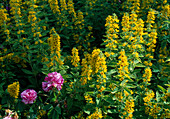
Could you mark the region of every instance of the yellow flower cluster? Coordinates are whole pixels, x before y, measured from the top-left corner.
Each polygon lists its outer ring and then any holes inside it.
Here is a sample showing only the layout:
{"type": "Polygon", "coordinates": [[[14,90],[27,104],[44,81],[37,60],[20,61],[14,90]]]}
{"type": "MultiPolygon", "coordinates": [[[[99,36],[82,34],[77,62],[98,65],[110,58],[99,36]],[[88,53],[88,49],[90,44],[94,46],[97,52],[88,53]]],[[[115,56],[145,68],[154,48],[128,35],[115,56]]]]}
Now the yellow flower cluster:
{"type": "Polygon", "coordinates": [[[82,13],[79,9],[77,16],[77,19],[74,24],[76,26],[78,26],[74,28],[76,29],[82,29],[84,25],[84,20],[83,11],[82,13]]]}
{"type": "Polygon", "coordinates": [[[163,119],[167,119],[170,118],[170,110],[168,109],[164,109],[165,113],[162,113],[161,117],[159,118],[163,119]]]}
{"type": "Polygon", "coordinates": [[[155,49],[156,45],[157,40],[156,42],[157,37],[157,33],[156,30],[153,30],[152,32],[148,34],[149,38],[149,42],[146,44],[148,47],[146,50],[149,52],[155,52],[155,51],[154,47],[155,49]]]}
{"type": "Polygon", "coordinates": [[[100,87],[98,91],[102,93],[106,88],[103,86],[101,86],[101,89],[100,87]]]}
{"type": "Polygon", "coordinates": [[[7,13],[7,10],[2,7],[0,8],[0,27],[1,27],[0,32],[4,32],[7,35],[5,37],[6,38],[6,41],[9,41],[10,38],[10,35],[9,35],[10,34],[10,31],[7,29],[7,25],[9,25],[9,24],[5,24],[10,21],[10,18],[8,18],[9,14],[7,13]],[[3,30],[3,31],[2,31],[3,30]],[[7,36],[7,37],[6,37],[7,36]]]}
{"type": "Polygon", "coordinates": [[[91,56],[90,64],[92,68],[93,74],[97,74],[100,70],[101,71],[103,72],[102,76],[103,75],[103,78],[107,78],[106,77],[104,73],[106,73],[107,71],[107,67],[105,59],[106,61],[106,57],[103,57],[105,56],[101,53],[100,49],[94,49],[91,56]]]}
{"type": "Polygon", "coordinates": [[[153,0],[142,0],[141,9],[150,9],[148,8],[152,5],[149,4],[153,3],[153,0]]]}
{"type": "Polygon", "coordinates": [[[48,2],[50,5],[50,7],[54,14],[57,13],[59,16],[61,14],[58,3],[58,0],[48,0],[48,2]]]}
{"type": "Polygon", "coordinates": [[[97,108],[95,112],[88,116],[87,119],[102,119],[103,118],[102,113],[102,111],[101,110],[97,108]]]}
{"type": "Polygon", "coordinates": [[[136,50],[138,42],[138,37],[137,39],[138,34],[138,31],[143,30],[140,28],[138,28],[138,21],[137,17],[138,17],[136,13],[134,12],[133,11],[130,15],[130,19],[129,17],[130,23],[129,21],[130,25],[130,36],[131,36],[128,40],[128,41],[130,45],[128,47],[131,49],[130,52],[134,52],[136,50]]]}
{"type": "MultiPolygon", "coordinates": [[[[10,4],[11,9],[10,10],[12,15],[15,15],[17,14],[19,18],[20,16],[21,18],[21,11],[20,7],[22,0],[10,0],[9,4],[10,4]]],[[[15,17],[16,16],[14,16],[14,17],[15,17]]],[[[17,18],[16,17],[16,19],[17,19],[17,18]]]]}
{"type": "Polygon", "coordinates": [[[42,109],[38,111],[39,115],[38,113],[37,119],[41,119],[41,117],[43,117],[46,113],[46,111],[42,109]]]}
{"type": "Polygon", "coordinates": [[[87,103],[95,104],[93,103],[95,103],[91,97],[90,95],[88,95],[84,96],[84,97],[87,103]]]}
{"type": "Polygon", "coordinates": [[[7,55],[0,57],[0,61],[2,61],[2,62],[6,59],[11,59],[14,54],[15,53],[8,53],[7,55]]]}
{"type": "Polygon", "coordinates": [[[67,18],[68,11],[66,10],[68,10],[66,2],[66,0],[60,0],[60,3],[61,7],[60,5],[61,15],[60,24],[61,22],[63,27],[65,27],[63,26],[68,27],[68,22],[69,22],[67,18]],[[62,22],[61,20],[62,18],[63,20],[62,22]]]}
{"type": "Polygon", "coordinates": [[[50,7],[53,12],[53,13],[57,15],[56,20],[57,18],[57,24],[60,24],[61,20],[60,18],[61,14],[61,12],[59,8],[60,8],[58,4],[59,4],[58,1],[59,0],[48,0],[48,2],[50,5],[50,7]]]}
{"type": "Polygon", "coordinates": [[[152,62],[150,61],[154,58],[153,56],[154,54],[152,53],[156,51],[155,50],[154,48],[156,47],[157,32],[155,27],[154,29],[153,23],[156,23],[154,22],[155,18],[155,11],[151,9],[148,13],[147,18],[147,22],[146,20],[147,26],[147,33],[146,31],[147,36],[147,40],[144,41],[145,46],[146,44],[146,48],[147,54],[146,53],[145,57],[148,57],[148,61],[144,61],[144,64],[147,66],[152,66],[152,62]]]}
{"type": "Polygon", "coordinates": [[[161,17],[166,18],[164,19],[168,20],[170,16],[170,5],[169,4],[165,5],[164,5],[162,9],[164,10],[161,11],[162,15],[161,17]]]}
{"type": "Polygon", "coordinates": [[[3,8],[0,8],[0,26],[4,25],[9,19],[8,16],[7,10],[3,8]]]}
{"type": "MultiPolygon", "coordinates": [[[[71,17],[73,25],[77,20],[77,15],[75,11],[74,6],[73,0],[68,0],[67,7],[68,5],[68,12],[70,15],[69,16],[71,17]]],[[[74,40],[75,40],[77,41],[75,42],[79,42],[79,40],[76,40],[76,39],[75,37],[74,39],[75,35],[73,32],[73,36],[74,40]]],[[[70,28],[73,29],[74,28],[71,24],[70,28]]],[[[77,33],[77,35],[78,35],[78,34],[77,33]]],[[[80,50],[80,49],[79,48],[79,50],[80,50]]]]}
{"type": "Polygon", "coordinates": [[[9,53],[1,57],[0,58],[0,65],[3,67],[5,67],[5,64],[4,66],[3,61],[10,61],[13,57],[14,53],[9,53]]]}
{"type": "MultiPolygon", "coordinates": [[[[68,5],[68,10],[69,14],[72,14],[73,15],[73,19],[76,18],[76,12],[75,12],[73,0],[68,0],[68,4],[67,7],[68,5]]],[[[71,20],[74,22],[76,20],[71,20]]]]}
{"type": "Polygon", "coordinates": [[[147,20],[146,23],[148,23],[148,27],[150,28],[154,27],[150,24],[155,23],[154,21],[156,17],[155,16],[155,12],[152,8],[149,12],[148,10],[147,20]]]}
{"type": "MultiPolygon", "coordinates": [[[[86,3],[87,1],[87,6],[88,6],[91,11],[95,5],[95,3],[98,1],[96,0],[87,0],[86,3]]],[[[87,13],[87,15],[88,15],[88,14],[87,13]]]]}
{"type": "Polygon", "coordinates": [[[131,30],[135,30],[136,28],[137,18],[138,16],[133,10],[131,14],[130,15],[130,19],[129,17],[130,22],[129,22],[131,26],[131,30]]]}
{"type": "Polygon", "coordinates": [[[140,9],[141,4],[140,6],[141,1],[139,0],[128,0],[124,2],[123,1],[122,6],[123,10],[125,8],[129,10],[129,11],[133,11],[137,13],[139,13],[140,9]]]}
{"type": "Polygon", "coordinates": [[[150,54],[146,54],[145,57],[149,57],[147,58],[151,61],[146,61],[142,62],[144,63],[144,65],[148,66],[152,66],[151,58],[152,60],[153,58],[153,56],[149,53],[150,54]]]}
{"type": "MultiPolygon", "coordinates": [[[[122,29],[123,32],[128,32],[130,28],[130,24],[129,19],[130,21],[129,14],[127,13],[127,12],[123,14],[125,15],[123,15],[121,24],[123,28],[122,29]]],[[[124,37],[128,36],[128,34],[125,34],[124,37]]]]}
{"type": "MultiPolygon", "coordinates": [[[[98,73],[97,77],[98,77],[97,83],[98,81],[100,84],[106,82],[105,80],[106,76],[105,74],[107,71],[106,59],[100,50],[101,49],[97,49],[93,50],[93,51],[91,55],[89,54],[85,54],[85,58],[83,59],[82,60],[82,70],[81,75],[82,77],[80,81],[81,81],[82,85],[85,85],[87,82],[87,80],[91,80],[91,78],[92,80],[91,75],[97,74],[98,73]],[[100,79],[102,80],[99,80],[100,79]]],[[[100,87],[98,88],[99,92],[102,92],[104,89],[104,87],[101,87],[101,89],[99,89],[100,87]]]]}
{"type": "MultiPolygon", "coordinates": [[[[161,119],[168,118],[170,117],[170,111],[165,105],[167,104],[164,104],[164,107],[161,102],[160,104],[158,99],[157,101],[157,98],[153,98],[155,97],[155,93],[151,90],[150,90],[145,93],[146,97],[143,98],[144,102],[145,102],[144,105],[146,106],[145,109],[145,113],[154,118],[154,119],[161,118],[161,119]],[[161,111],[161,115],[159,118],[158,115],[161,111]]],[[[165,96],[160,98],[164,99],[162,100],[165,101],[166,101],[166,98],[170,97],[170,94],[168,94],[168,89],[166,94],[165,92],[165,96]]]]}
{"type": "Polygon", "coordinates": [[[108,43],[106,45],[106,47],[111,49],[114,50],[118,47],[117,46],[118,41],[117,43],[119,28],[119,21],[117,16],[116,15],[116,14],[111,15],[113,16],[109,15],[106,19],[106,23],[105,26],[107,30],[106,32],[107,36],[106,36],[107,38],[104,42],[108,43]]]}
{"type": "Polygon", "coordinates": [[[152,73],[151,69],[149,67],[145,69],[145,73],[143,75],[143,79],[144,77],[143,81],[146,82],[150,82],[151,81],[152,73]]]}
{"type": "Polygon", "coordinates": [[[66,0],[60,0],[61,8],[61,13],[63,11],[67,11],[67,7],[66,0]]]}
{"type": "Polygon", "coordinates": [[[120,53],[120,56],[117,58],[120,59],[118,63],[116,64],[119,66],[118,70],[120,79],[119,77],[120,82],[121,81],[123,81],[125,77],[130,78],[128,74],[129,73],[128,68],[129,64],[127,58],[126,54],[125,56],[125,52],[123,49],[120,53]]]}
{"type": "MultiPolygon", "coordinates": [[[[26,63],[26,60],[22,59],[17,55],[16,55],[12,58],[15,63],[21,63],[21,64],[24,68],[27,67],[25,63],[26,63]]],[[[26,56],[26,53],[22,53],[21,56],[24,57],[26,56]]]]}
{"type": "Polygon", "coordinates": [[[35,13],[34,9],[32,9],[29,11],[28,22],[29,24],[30,22],[32,27],[32,31],[34,34],[34,37],[38,34],[34,33],[35,32],[36,32],[36,26],[35,28],[37,21],[36,23],[37,20],[36,15],[36,11],[35,13]]]}
{"type": "MultiPolygon", "coordinates": [[[[57,55],[59,51],[60,52],[60,37],[56,32],[54,28],[53,27],[50,31],[50,36],[47,41],[48,41],[48,42],[51,47],[51,53],[54,54],[52,53],[57,53],[57,55]]],[[[59,55],[58,57],[60,57],[60,53],[59,55]]]]}
{"type": "MultiPolygon", "coordinates": [[[[34,32],[33,37],[37,37],[39,39],[41,37],[42,37],[40,30],[42,28],[38,27],[37,26],[37,25],[39,21],[36,16],[36,8],[39,6],[35,5],[35,3],[34,2],[30,2],[29,6],[30,4],[30,7],[28,19],[28,23],[32,24],[31,25],[31,29],[33,34],[34,32]]],[[[35,44],[38,44],[38,41],[36,41],[35,44]]],[[[41,42],[43,41],[39,40],[40,43],[43,43],[41,42]]]]}
{"type": "Polygon", "coordinates": [[[144,94],[147,96],[143,98],[143,99],[145,103],[143,104],[147,105],[147,102],[148,104],[151,100],[152,99],[153,99],[155,95],[153,91],[151,90],[150,90],[144,94]]]}
{"type": "Polygon", "coordinates": [[[83,59],[82,60],[81,64],[82,68],[81,71],[82,69],[81,75],[82,77],[80,81],[81,81],[83,86],[84,85],[87,83],[87,80],[91,80],[92,79],[91,74],[92,76],[92,69],[89,62],[91,55],[89,54],[85,54],[85,58],[83,59]]]}
{"type": "Polygon", "coordinates": [[[50,45],[51,49],[50,47],[51,51],[51,55],[54,55],[54,58],[53,56],[51,63],[47,66],[52,66],[53,64],[53,60],[57,61],[61,66],[63,63],[64,62],[60,60],[61,57],[60,50],[61,52],[60,47],[60,37],[56,32],[54,28],[53,27],[50,31],[50,36],[47,40],[49,45],[50,45]]]}
{"type": "Polygon", "coordinates": [[[82,44],[86,44],[85,43],[84,41],[87,39],[80,39],[81,34],[82,36],[82,31],[84,28],[84,20],[83,11],[82,13],[79,9],[77,16],[75,18],[73,15],[72,20],[74,24],[74,30],[78,32],[74,33],[73,34],[73,38],[78,45],[79,43],[78,49],[83,51],[85,49],[82,49],[82,44]]]}
{"type": "Polygon", "coordinates": [[[78,66],[80,59],[79,55],[78,54],[78,49],[74,48],[72,50],[72,57],[71,55],[72,61],[71,59],[72,65],[74,65],[76,68],[78,66]]]}
{"type": "Polygon", "coordinates": [[[82,111],[80,112],[79,113],[77,117],[79,119],[85,119],[83,116],[83,112],[82,111]]]}
{"type": "Polygon", "coordinates": [[[124,116],[125,114],[129,115],[124,118],[126,119],[132,119],[133,115],[132,113],[134,112],[134,108],[135,104],[134,103],[134,99],[127,99],[125,103],[125,108],[124,109],[125,111],[124,116]]]}
{"type": "Polygon", "coordinates": [[[8,91],[11,97],[18,98],[19,93],[19,89],[20,85],[19,87],[19,82],[15,82],[12,84],[8,85],[7,91],[8,91]]]}
{"type": "Polygon", "coordinates": [[[132,5],[130,8],[130,10],[136,12],[134,13],[138,13],[140,9],[140,0],[127,0],[128,3],[130,3],[131,1],[132,5]]]}
{"type": "Polygon", "coordinates": [[[154,119],[155,119],[159,118],[157,116],[157,112],[158,114],[161,109],[161,107],[160,107],[156,104],[152,105],[152,106],[149,111],[148,111],[150,116],[154,117],[154,119]]]}
{"type": "Polygon", "coordinates": [[[121,102],[123,98],[123,96],[122,92],[117,92],[115,95],[118,99],[119,102],[121,102]]]}

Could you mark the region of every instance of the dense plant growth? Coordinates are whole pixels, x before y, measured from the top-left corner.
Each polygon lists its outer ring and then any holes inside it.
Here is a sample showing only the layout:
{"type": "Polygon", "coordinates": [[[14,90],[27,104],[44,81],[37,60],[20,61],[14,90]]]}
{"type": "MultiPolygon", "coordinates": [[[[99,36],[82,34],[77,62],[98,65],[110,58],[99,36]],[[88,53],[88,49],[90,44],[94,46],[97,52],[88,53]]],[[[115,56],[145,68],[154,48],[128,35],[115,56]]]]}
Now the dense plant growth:
{"type": "Polygon", "coordinates": [[[170,75],[170,57],[169,38],[170,34],[169,27],[170,7],[167,0],[73,0],[0,0],[0,67],[0,118],[9,119],[98,119],[135,119],[139,118],[146,119],[163,119],[170,118],[170,75]]]}

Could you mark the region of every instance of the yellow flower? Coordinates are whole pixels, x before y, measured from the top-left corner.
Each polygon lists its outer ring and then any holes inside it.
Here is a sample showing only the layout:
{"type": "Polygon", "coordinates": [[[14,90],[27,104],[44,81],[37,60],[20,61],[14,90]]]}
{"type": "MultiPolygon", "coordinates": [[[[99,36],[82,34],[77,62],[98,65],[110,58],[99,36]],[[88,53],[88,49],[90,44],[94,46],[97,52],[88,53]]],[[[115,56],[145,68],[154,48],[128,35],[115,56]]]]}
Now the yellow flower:
{"type": "Polygon", "coordinates": [[[145,69],[145,73],[143,75],[144,78],[146,78],[144,82],[147,81],[149,82],[150,81],[152,76],[152,72],[150,68],[149,67],[145,69]],[[146,81],[146,79],[147,79],[147,80],[146,81]]]}
{"type": "Polygon", "coordinates": [[[78,49],[74,48],[72,50],[72,57],[71,55],[72,61],[71,59],[72,65],[74,65],[76,68],[78,66],[80,59],[78,53],[78,49]]]}
{"type": "Polygon", "coordinates": [[[15,82],[12,84],[8,85],[7,91],[8,91],[11,97],[18,98],[19,93],[19,89],[20,85],[19,87],[19,82],[15,82]]]}
{"type": "Polygon", "coordinates": [[[90,27],[89,25],[88,28],[91,32],[92,28],[91,25],[90,27]]]}
{"type": "Polygon", "coordinates": [[[105,52],[106,57],[109,57],[111,55],[107,52],[105,52]]]}
{"type": "Polygon", "coordinates": [[[36,41],[35,44],[36,46],[38,43],[38,41],[36,41]]]}
{"type": "Polygon", "coordinates": [[[102,92],[106,89],[102,86],[100,90],[98,91],[102,92]]]}
{"type": "Polygon", "coordinates": [[[88,96],[84,96],[85,99],[87,103],[89,103],[94,104],[93,99],[89,96],[91,95],[86,95],[88,96]]]}
{"type": "Polygon", "coordinates": [[[43,41],[41,40],[38,41],[41,43],[43,43],[43,41]]]}

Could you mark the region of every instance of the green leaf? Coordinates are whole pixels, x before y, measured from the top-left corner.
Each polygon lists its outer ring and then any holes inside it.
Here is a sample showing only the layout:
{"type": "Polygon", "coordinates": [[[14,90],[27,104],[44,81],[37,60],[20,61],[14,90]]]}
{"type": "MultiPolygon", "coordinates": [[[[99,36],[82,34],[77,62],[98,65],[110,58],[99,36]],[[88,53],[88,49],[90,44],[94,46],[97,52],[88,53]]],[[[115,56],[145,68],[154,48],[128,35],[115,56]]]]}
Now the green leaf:
{"type": "Polygon", "coordinates": [[[89,115],[90,113],[90,111],[85,110],[83,111],[89,115]]]}
{"type": "Polygon", "coordinates": [[[170,58],[169,58],[164,62],[170,62],[170,58]]]}
{"type": "Polygon", "coordinates": [[[156,91],[156,99],[159,103],[160,99],[160,95],[158,91],[156,91]]]}
{"type": "Polygon", "coordinates": [[[96,102],[98,106],[100,101],[98,98],[97,99],[96,97],[96,102]]]}
{"type": "Polygon", "coordinates": [[[4,94],[3,86],[5,83],[4,82],[0,84],[0,97],[2,97],[3,92],[4,94]]]}
{"type": "Polygon", "coordinates": [[[106,96],[102,98],[107,102],[111,104],[114,104],[113,98],[109,96],[106,96]]]}
{"type": "Polygon", "coordinates": [[[114,113],[115,112],[114,109],[108,109],[107,112],[110,113],[114,113]]]}
{"type": "Polygon", "coordinates": [[[163,84],[166,86],[170,87],[170,84],[163,84]]]}
{"type": "Polygon", "coordinates": [[[63,75],[67,72],[65,70],[61,70],[59,73],[62,75],[63,75]]]}
{"type": "Polygon", "coordinates": [[[147,67],[145,65],[141,64],[136,64],[135,67],[147,67]]]}
{"type": "Polygon", "coordinates": [[[117,70],[113,69],[109,71],[108,74],[109,75],[116,73],[116,71],[117,70]]]}
{"type": "Polygon", "coordinates": [[[167,90],[162,87],[163,86],[157,85],[158,88],[162,90],[161,91],[165,93],[166,91],[167,90]]]}
{"type": "Polygon", "coordinates": [[[157,69],[153,69],[152,72],[159,72],[161,70],[157,69]]]}
{"type": "Polygon", "coordinates": [[[120,84],[120,86],[124,86],[124,85],[127,81],[128,80],[123,80],[120,84]]]}
{"type": "Polygon", "coordinates": [[[34,74],[32,72],[26,69],[22,69],[23,72],[27,74],[34,74]]]}
{"type": "Polygon", "coordinates": [[[57,106],[56,105],[55,109],[59,115],[60,113],[61,115],[61,108],[57,106]]]}
{"type": "Polygon", "coordinates": [[[52,119],[58,119],[58,115],[56,115],[56,111],[54,109],[52,112],[52,119]]]}
{"type": "Polygon", "coordinates": [[[136,88],[137,86],[131,84],[127,84],[127,86],[125,87],[130,88],[136,88]]]}
{"type": "Polygon", "coordinates": [[[49,104],[43,107],[44,110],[48,110],[54,107],[53,106],[52,104],[49,104]]]}
{"type": "Polygon", "coordinates": [[[69,108],[70,110],[73,104],[73,99],[72,98],[68,98],[67,101],[68,110],[69,108]]]}
{"type": "Polygon", "coordinates": [[[117,86],[111,93],[112,94],[116,93],[118,90],[117,86]]]}
{"type": "Polygon", "coordinates": [[[16,108],[22,112],[24,110],[25,106],[25,104],[23,102],[19,101],[18,102],[16,106],[16,108]]]}
{"type": "Polygon", "coordinates": [[[129,89],[126,87],[124,88],[130,95],[131,93],[130,89],[129,89]]]}
{"type": "Polygon", "coordinates": [[[47,112],[48,117],[52,117],[51,116],[53,112],[54,108],[51,108],[48,112],[48,114],[47,112]]]}
{"type": "Polygon", "coordinates": [[[166,40],[163,40],[161,43],[161,48],[164,49],[165,48],[167,44],[166,40]]]}
{"type": "Polygon", "coordinates": [[[31,107],[29,110],[30,113],[33,113],[34,111],[31,107]]]}
{"type": "Polygon", "coordinates": [[[95,86],[95,84],[93,84],[88,86],[91,88],[94,88],[95,86]]]}

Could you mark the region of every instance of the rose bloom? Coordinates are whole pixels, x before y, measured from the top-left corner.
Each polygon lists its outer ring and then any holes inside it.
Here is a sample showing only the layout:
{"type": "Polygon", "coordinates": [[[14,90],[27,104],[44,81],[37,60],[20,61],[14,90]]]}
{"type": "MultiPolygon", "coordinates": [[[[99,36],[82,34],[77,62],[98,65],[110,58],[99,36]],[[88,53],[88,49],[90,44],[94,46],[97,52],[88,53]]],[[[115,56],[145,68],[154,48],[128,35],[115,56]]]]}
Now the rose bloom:
{"type": "Polygon", "coordinates": [[[2,119],[15,119],[11,117],[9,117],[11,116],[7,116],[2,119]]]}
{"type": "Polygon", "coordinates": [[[61,75],[62,74],[55,72],[51,72],[53,73],[49,73],[47,77],[46,76],[44,80],[48,82],[42,82],[42,87],[44,91],[48,92],[54,88],[52,87],[58,88],[56,89],[60,91],[61,90],[61,86],[63,85],[64,80],[61,75]]]}
{"type": "Polygon", "coordinates": [[[26,90],[21,93],[21,98],[23,99],[22,102],[24,102],[26,104],[33,104],[34,100],[37,98],[37,94],[35,90],[32,89],[28,89],[26,90]]]}
{"type": "Polygon", "coordinates": [[[6,114],[6,116],[2,119],[18,119],[19,117],[17,113],[15,112],[10,111],[12,110],[7,109],[5,110],[6,114]]]}

